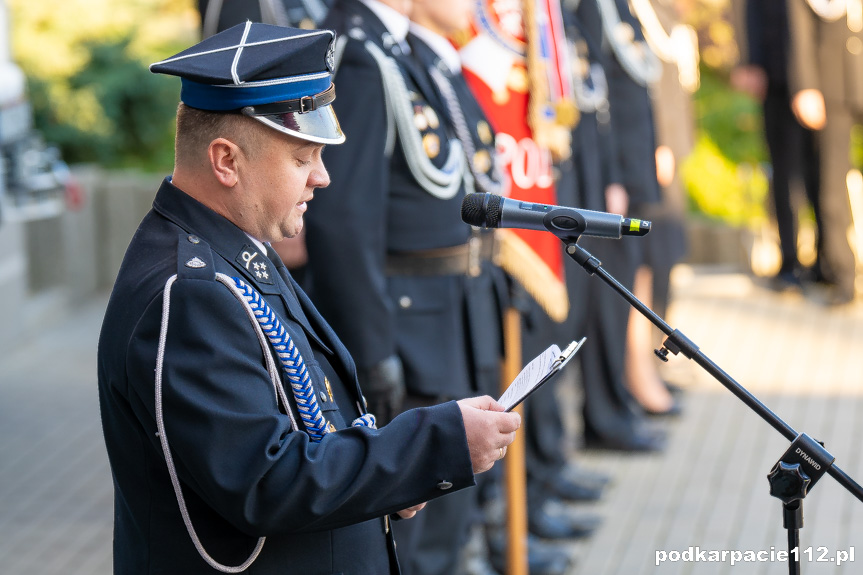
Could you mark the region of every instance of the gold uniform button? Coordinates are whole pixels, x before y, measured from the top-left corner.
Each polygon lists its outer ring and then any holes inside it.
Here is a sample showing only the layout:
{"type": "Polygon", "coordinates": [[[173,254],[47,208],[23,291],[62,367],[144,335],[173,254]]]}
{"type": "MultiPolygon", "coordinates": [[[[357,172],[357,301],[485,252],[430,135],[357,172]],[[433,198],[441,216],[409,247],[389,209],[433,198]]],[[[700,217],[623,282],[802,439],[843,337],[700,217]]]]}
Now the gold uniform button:
{"type": "Polygon", "coordinates": [[[438,156],[440,152],[440,141],[438,136],[433,133],[427,133],[422,140],[424,150],[428,157],[432,159],[438,156]]]}
{"type": "Polygon", "coordinates": [[[474,155],[472,161],[475,172],[484,173],[488,172],[492,165],[491,157],[488,151],[484,150],[478,150],[474,155]]]}
{"type": "Polygon", "coordinates": [[[486,145],[491,145],[492,141],[492,134],[491,129],[488,123],[484,120],[480,120],[477,124],[477,134],[481,141],[486,145]]]}

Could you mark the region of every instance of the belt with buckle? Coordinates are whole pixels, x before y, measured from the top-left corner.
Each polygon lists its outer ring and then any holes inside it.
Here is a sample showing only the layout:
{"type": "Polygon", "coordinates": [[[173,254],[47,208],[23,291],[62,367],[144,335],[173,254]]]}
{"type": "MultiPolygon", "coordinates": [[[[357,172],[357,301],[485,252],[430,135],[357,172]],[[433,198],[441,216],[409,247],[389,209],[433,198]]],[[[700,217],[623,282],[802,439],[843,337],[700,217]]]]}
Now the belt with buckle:
{"type": "Polygon", "coordinates": [[[480,276],[483,261],[494,261],[498,246],[492,233],[483,233],[479,235],[475,235],[465,244],[450,247],[408,252],[392,252],[387,254],[386,267],[386,273],[390,276],[429,276],[466,275],[472,277],[480,276]]]}

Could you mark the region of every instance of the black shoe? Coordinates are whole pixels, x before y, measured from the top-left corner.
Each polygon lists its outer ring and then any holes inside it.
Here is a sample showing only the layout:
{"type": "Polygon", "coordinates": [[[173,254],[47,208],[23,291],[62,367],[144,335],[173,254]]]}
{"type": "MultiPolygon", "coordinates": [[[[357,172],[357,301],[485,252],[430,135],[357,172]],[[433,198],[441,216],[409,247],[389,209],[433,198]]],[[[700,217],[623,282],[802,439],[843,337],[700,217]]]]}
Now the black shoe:
{"type": "Polygon", "coordinates": [[[580,480],[576,478],[568,477],[563,473],[557,473],[549,480],[544,482],[544,486],[549,493],[563,500],[570,501],[595,501],[601,498],[604,486],[595,482],[580,480]]]}
{"type": "MultiPolygon", "coordinates": [[[[575,562],[573,557],[566,551],[543,542],[532,535],[528,535],[528,565],[530,575],[563,575],[571,570],[575,562]]],[[[495,570],[501,573],[507,573],[506,547],[507,543],[503,537],[498,540],[491,540],[489,544],[490,550],[490,563],[495,570]]]]}
{"type": "Polygon", "coordinates": [[[846,305],[852,303],[855,295],[853,287],[849,288],[842,287],[837,284],[823,283],[809,289],[806,294],[808,298],[818,304],[830,307],[836,307],[846,305]]]}
{"type": "Polygon", "coordinates": [[[684,393],[684,389],[680,386],[663,380],[664,385],[671,394],[676,397],[681,395],[684,393]]]}
{"type": "Polygon", "coordinates": [[[572,511],[564,506],[558,499],[548,499],[542,507],[528,512],[528,528],[531,533],[539,537],[547,539],[571,539],[587,537],[594,532],[601,522],[601,517],[597,515],[572,511]]]}
{"type": "Polygon", "coordinates": [[[633,452],[658,452],[664,450],[666,442],[664,433],[658,430],[636,429],[631,428],[621,433],[599,435],[590,428],[586,426],[584,431],[585,441],[585,447],[589,449],[597,449],[633,452]]]}
{"type": "Polygon", "coordinates": [[[604,487],[612,482],[612,477],[608,474],[599,471],[588,469],[570,462],[565,466],[561,472],[562,476],[570,480],[581,484],[593,486],[599,488],[604,487]]]}
{"type": "Polygon", "coordinates": [[[643,409],[646,414],[650,416],[657,417],[673,417],[680,416],[683,410],[681,402],[678,399],[674,398],[671,406],[667,410],[661,411],[654,411],[644,408],[643,409]]]}
{"type": "Polygon", "coordinates": [[[767,280],[767,286],[773,291],[781,293],[791,291],[800,291],[802,288],[802,282],[798,275],[792,271],[786,270],[782,270],[778,273],[767,280]]]}

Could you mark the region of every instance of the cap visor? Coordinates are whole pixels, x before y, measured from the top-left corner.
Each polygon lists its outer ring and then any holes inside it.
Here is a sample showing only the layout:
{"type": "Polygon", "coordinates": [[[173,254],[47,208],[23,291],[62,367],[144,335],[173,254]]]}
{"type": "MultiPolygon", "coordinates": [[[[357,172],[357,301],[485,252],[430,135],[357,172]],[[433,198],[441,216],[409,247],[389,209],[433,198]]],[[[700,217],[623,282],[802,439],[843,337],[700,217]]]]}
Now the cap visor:
{"type": "Polygon", "coordinates": [[[327,105],[311,111],[300,113],[299,112],[267,115],[251,115],[255,119],[279,131],[300,139],[323,144],[339,144],[344,142],[345,136],[341,130],[334,111],[331,106],[327,105]]]}

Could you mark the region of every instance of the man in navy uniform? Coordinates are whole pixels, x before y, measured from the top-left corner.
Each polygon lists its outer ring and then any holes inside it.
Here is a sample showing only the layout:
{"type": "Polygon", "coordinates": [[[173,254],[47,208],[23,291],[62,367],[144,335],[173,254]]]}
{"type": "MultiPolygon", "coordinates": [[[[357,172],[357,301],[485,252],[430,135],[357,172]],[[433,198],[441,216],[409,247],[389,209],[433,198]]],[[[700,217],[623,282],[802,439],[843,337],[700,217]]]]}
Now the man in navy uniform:
{"type": "Polygon", "coordinates": [[[174,173],[163,183],[129,247],[108,306],[99,343],[99,388],[103,427],[115,485],[115,573],[184,573],[240,572],[292,574],[363,574],[398,573],[388,516],[411,517],[425,502],[474,484],[474,474],[489,469],[504,453],[520,422],[487,396],[405,412],[379,431],[367,412],[350,355],[267,244],[298,233],[313,193],[330,182],[320,157],[324,146],[344,140],[332,107],[332,34],[247,23],[228,30],[151,67],[152,71],[182,77],[174,173]]]}

